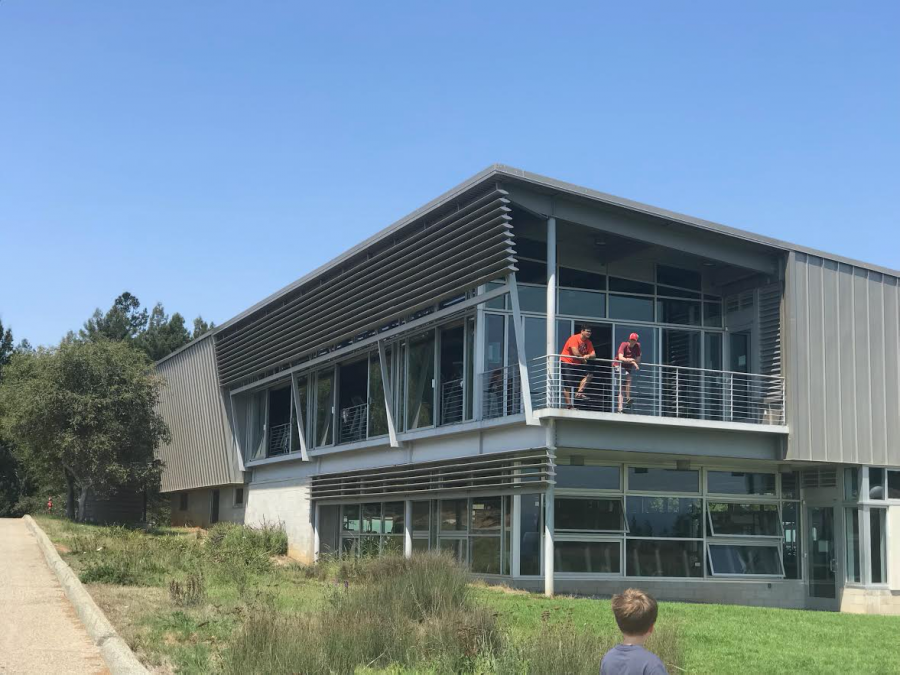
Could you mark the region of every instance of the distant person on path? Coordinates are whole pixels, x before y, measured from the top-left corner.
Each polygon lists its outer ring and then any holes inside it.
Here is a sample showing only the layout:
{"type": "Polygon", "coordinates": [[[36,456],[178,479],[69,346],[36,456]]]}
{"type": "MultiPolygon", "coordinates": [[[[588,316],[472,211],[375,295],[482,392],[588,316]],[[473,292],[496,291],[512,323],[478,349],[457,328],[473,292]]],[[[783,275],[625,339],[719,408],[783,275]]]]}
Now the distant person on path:
{"type": "Polygon", "coordinates": [[[621,343],[618,349],[617,358],[621,365],[621,378],[618,401],[618,411],[622,412],[624,407],[631,407],[633,401],[631,394],[632,377],[640,367],[641,357],[641,347],[639,341],[639,334],[631,333],[628,340],[621,343]]]}
{"type": "Polygon", "coordinates": [[[561,363],[563,392],[568,409],[574,407],[573,399],[586,399],[587,397],[583,392],[591,377],[586,365],[587,360],[596,356],[593,344],[590,339],[592,332],[590,326],[582,325],[579,332],[571,336],[566,342],[562,350],[561,363]],[[574,395],[570,395],[570,389],[577,388],[574,395]]]}
{"type": "Polygon", "coordinates": [[[612,598],[612,608],[616,621],[623,635],[622,643],[614,647],[604,655],[601,662],[600,675],[668,675],[666,668],[658,657],[645,649],[643,645],[653,632],[658,612],[658,605],[653,597],[637,589],[628,589],[612,598]]]}

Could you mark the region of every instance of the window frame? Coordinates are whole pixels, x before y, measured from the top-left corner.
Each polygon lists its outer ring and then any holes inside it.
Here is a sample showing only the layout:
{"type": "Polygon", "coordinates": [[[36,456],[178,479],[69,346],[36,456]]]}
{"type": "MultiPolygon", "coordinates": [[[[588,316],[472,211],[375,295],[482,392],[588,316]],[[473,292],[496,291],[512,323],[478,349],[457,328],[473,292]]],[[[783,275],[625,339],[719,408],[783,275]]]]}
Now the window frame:
{"type": "Polygon", "coordinates": [[[743,541],[739,542],[729,541],[730,537],[718,539],[707,540],[705,548],[710,577],[715,577],[736,579],[759,578],[782,579],[788,581],[795,581],[786,578],[783,557],[783,547],[781,543],[773,543],[757,541],[743,541]],[[710,549],[714,546],[751,547],[758,548],[775,549],[777,563],[781,574],[744,573],[734,572],[716,572],[710,549]]]}

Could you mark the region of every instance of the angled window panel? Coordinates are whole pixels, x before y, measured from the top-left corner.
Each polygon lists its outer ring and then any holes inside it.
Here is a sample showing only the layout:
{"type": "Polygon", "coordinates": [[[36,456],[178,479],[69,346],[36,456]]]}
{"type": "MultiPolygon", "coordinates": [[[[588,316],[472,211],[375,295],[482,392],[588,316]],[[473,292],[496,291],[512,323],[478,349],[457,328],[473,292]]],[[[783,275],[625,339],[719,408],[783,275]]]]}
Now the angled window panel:
{"type": "Polygon", "coordinates": [[[708,521],[710,529],[709,534],[713,536],[744,537],[783,537],[782,522],[778,503],[745,503],[714,501],[710,500],[707,504],[708,521]]]}
{"type": "Polygon", "coordinates": [[[723,543],[708,543],[708,557],[712,576],[753,576],[784,577],[784,571],[780,545],[763,545],[723,543]]]}

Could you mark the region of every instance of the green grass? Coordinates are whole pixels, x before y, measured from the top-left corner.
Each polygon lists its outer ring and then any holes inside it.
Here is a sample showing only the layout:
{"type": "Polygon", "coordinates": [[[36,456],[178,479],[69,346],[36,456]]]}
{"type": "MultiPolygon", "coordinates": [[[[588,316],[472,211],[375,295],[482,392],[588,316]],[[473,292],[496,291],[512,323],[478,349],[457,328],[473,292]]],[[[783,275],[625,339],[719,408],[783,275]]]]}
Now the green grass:
{"type": "MultiPolygon", "coordinates": [[[[215,672],[323,672],[322,666],[306,661],[311,644],[296,636],[333,636],[325,642],[332,655],[352,651],[340,671],[360,674],[469,672],[486,673],[596,673],[603,651],[618,638],[608,600],[541,596],[478,585],[461,587],[453,575],[424,576],[397,558],[350,564],[338,562],[307,568],[277,556],[283,543],[277,532],[259,533],[232,526],[217,529],[211,541],[196,530],[163,527],[149,532],[81,525],[42,516],[38,520],[77,574],[99,577],[86,586],[126,640],[144,661],[162,672],[206,673],[215,672]],[[201,574],[205,588],[201,603],[182,607],[169,593],[170,582],[201,574]],[[403,592],[385,581],[407,574],[403,592]],[[259,659],[261,645],[284,661],[259,659]],[[427,625],[436,615],[454,630],[427,625]],[[386,640],[398,647],[388,651],[386,640]]],[[[661,603],[657,627],[661,640],[655,647],[669,664],[670,673],[900,673],[900,618],[715,605],[661,603]]]]}

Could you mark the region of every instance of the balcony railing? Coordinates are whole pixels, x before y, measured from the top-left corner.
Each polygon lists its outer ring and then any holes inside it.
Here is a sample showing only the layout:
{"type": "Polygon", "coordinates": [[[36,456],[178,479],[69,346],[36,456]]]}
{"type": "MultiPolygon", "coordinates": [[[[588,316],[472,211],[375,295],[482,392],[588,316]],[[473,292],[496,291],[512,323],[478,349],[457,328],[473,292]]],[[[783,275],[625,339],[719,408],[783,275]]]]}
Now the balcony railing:
{"type": "Polygon", "coordinates": [[[367,434],[367,414],[368,406],[367,403],[340,409],[340,435],[339,439],[341,443],[349,443],[359,441],[365,439],[367,434]]]}
{"type": "Polygon", "coordinates": [[[523,411],[520,371],[518,365],[495,368],[481,374],[482,382],[481,392],[482,396],[482,415],[483,419],[489,419],[518,414],[523,411]]]}
{"type": "Polygon", "coordinates": [[[290,446],[291,426],[290,422],[283,424],[271,426],[269,433],[267,455],[270,457],[284,455],[290,453],[290,446]]]}
{"type": "Polygon", "coordinates": [[[783,377],[647,363],[631,370],[616,360],[594,359],[571,368],[571,364],[563,363],[557,354],[533,359],[529,369],[533,409],[569,409],[661,417],[772,425],[784,425],[784,382],[783,377]]]}
{"type": "Polygon", "coordinates": [[[451,424],[461,422],[463,418],[464,392],[463,385],[465,381],[461,378],[442,382],[440,389],[440,424],[451,424]]]}

